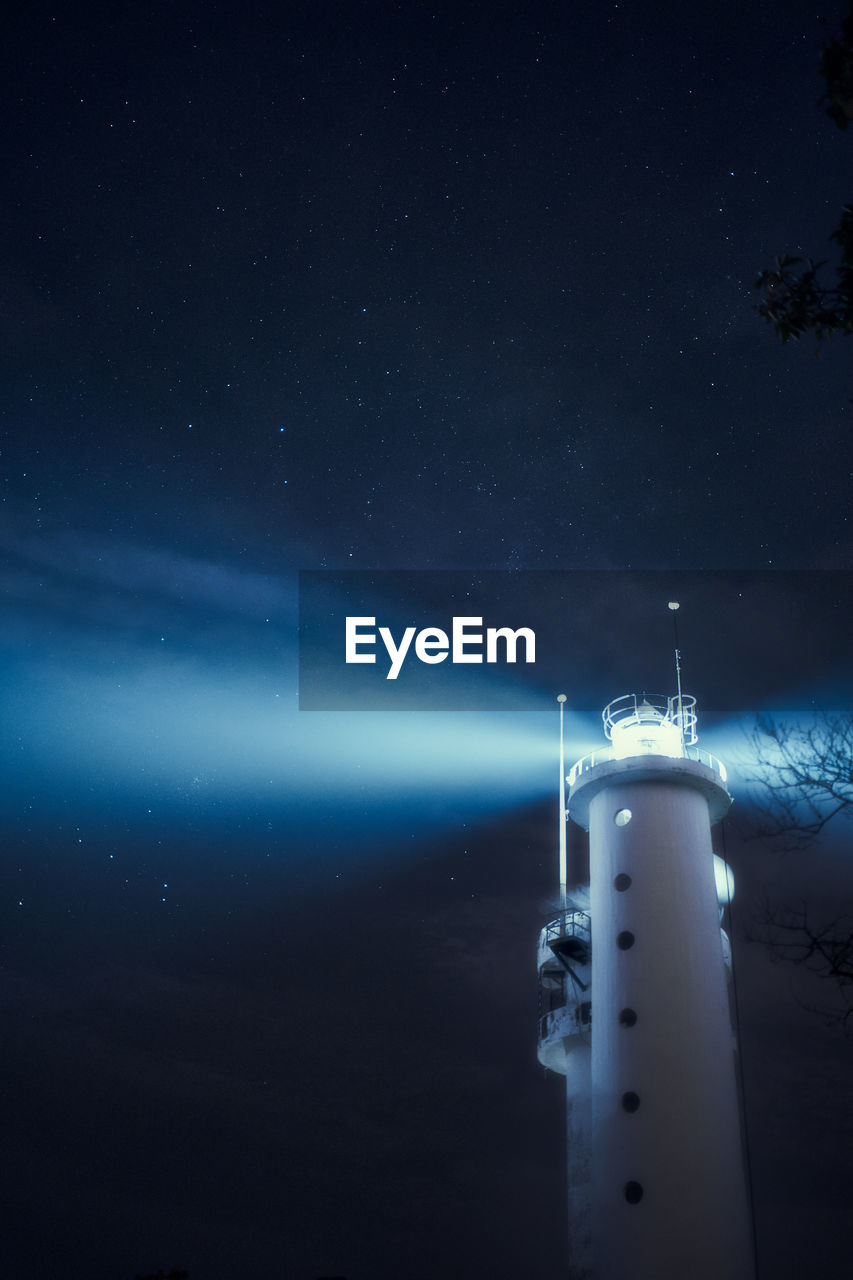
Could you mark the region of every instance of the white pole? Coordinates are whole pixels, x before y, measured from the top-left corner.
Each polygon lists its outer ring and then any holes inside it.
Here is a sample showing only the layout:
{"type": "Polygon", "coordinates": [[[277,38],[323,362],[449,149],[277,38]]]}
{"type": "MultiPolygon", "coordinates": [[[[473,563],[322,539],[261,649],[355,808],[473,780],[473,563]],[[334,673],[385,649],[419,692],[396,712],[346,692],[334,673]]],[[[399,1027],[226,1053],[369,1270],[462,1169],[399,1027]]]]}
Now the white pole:
{"type": "Polygon", "coordinates": [[[566,808],[566,786],[564,748],[564,705],[566,701],[566,695],[560,694],[557,699],[560,706],[560,744],[559,755],[560,787],[559,798],[560,802],[559,815],[559,868],[560,902],[561,911],[565,912],[567,905],[567,865],[566,842],[567,813],[566,808]]]}

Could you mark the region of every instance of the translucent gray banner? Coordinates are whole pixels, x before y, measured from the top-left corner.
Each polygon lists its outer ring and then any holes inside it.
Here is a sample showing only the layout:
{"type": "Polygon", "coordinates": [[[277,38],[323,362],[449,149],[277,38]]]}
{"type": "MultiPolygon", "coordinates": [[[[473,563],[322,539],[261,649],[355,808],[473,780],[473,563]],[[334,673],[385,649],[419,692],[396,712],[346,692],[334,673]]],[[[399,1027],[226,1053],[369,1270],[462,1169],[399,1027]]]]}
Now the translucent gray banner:
{"type": "Polygon", "coordinates": [[[299,706],[303,710],[528,710],[550,705],[556,692],[564,692],[575,710],[598,710],[620,692],[674,692],[676,647],[681,651],[683,687],[698,698],[705,713],[772,708],[853,707],[853,575],[845,572],[493,571],[308,571],[300,574],[299,706]]]}

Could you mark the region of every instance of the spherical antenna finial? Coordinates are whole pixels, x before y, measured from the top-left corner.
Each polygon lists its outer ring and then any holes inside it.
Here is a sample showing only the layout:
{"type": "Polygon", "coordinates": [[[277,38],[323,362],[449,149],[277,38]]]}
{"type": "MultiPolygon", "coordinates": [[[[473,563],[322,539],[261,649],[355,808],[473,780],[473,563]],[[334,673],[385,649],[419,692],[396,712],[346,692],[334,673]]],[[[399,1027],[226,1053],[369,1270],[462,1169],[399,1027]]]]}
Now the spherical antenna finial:
{"type": "Polygon", "coordinates": [[[564,694],[557,695],[557,701],[560,703],[565,703],[568,697],[564,694]]]}

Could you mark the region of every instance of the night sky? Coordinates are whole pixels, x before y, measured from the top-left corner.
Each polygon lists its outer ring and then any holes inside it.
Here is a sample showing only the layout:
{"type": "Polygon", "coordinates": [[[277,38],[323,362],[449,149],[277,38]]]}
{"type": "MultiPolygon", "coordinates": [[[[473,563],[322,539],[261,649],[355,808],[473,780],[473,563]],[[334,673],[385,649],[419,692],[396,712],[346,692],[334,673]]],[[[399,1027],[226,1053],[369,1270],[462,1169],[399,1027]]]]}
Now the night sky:
{"type": "MultiPolygon", "coordinates": [[[[299,570],[430,571],[430,609],[440,604],[440,570],[516,570],[521,613],[529,570],[782,571],[853,569],[851,340],[781,345],[755,312],[754,277],[782,251],[830,257],[829,235],[851,195],[852,142],[821,110],[820,49],[839,29],[844,5],[708,3],[330,3],[31,4],[5,21],[2,53],[2,615],[0,990],[4,1010],[2,1271],[9,1280],[122,1280],[180,1263],[193,1279],[426,1280],[563,1274],[566,1230],[563,1084],[536,1064],[535,938],[556,891],[557,692],[578,703],[577,657],[607,685],[612,654],[635,646],[631,592],[619,611],[565,615],[572,640],[559,681],[522,667],[484,673],[501,692],[492,711],[300,711],[297,683],[299,570]]],[[[735,937],[746,1101],[761,1280],[843,1274],[850,1263],[851,1042],[812,1010],[833,994],[748,939],[762,899],[836,915],[853,890],[843,821],[806,854],[782,854],[749,836],[749,806],[736,769],[724,850],[737,874],[735,937]]],[[[702,687],[701,653],[718,633],[713,609],[682,610],[685,688],[702,687]]],[[[735,763],[753,707],[747,698],[699,741],[735,763]]],[[[600,720],[588,709],[568,715],[569,760],[602,744],[600,720]]],[[[768,662],[797,639],[757,619],[750,634],[768,662]]],[[[660,597],[659,666],[670,671],[673,624],[660,597]]],[[[816,690],[786,686],[798,707],[816,690]]]]}

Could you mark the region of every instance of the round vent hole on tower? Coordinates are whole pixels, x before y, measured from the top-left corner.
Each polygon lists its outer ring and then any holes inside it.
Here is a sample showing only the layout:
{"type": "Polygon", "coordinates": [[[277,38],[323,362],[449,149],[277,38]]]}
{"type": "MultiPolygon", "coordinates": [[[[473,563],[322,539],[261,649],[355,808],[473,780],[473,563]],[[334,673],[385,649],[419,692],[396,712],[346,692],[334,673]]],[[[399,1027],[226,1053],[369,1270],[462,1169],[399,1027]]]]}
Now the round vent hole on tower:
{"type": "Polygon", "coordinates": [[[627,1182],[624,1187],[624,1194],[626,1201],[630,1204],[638,1204],[641,1200],[643,1196],[643,1187],[639,1182],[631,1180],[627,1182]]]}
{"type": "Polygon", "coordinates": [[[635,940],[635,936],[631,931],[625,930],[618,933],[616,940],[618,948],[622,950],[630,949],[634,944],[635,940]]]}
{"type": "Polygon", "coordinates": [[[617,811],[614,816],[614,821],[616,825],[621,827],[626,825],[631,821],[632,815],[632,811],[628,808],[622,808],[617,811]]]}
{"type": "Polygon", "coordinates": [[[639,1109],[640,1103],[640,1099],[638,1094],[632,1091],[627,1091],[622,1096],[621,1102],[624,1110],[629,1113],[634,1113],[639,1109]]]}
{"type": "Polygon", "coordinates": [[[614,880],[614,886],[617,891],[624,892],[632,885],[632,877],[625,873],[619,873],[614,880]]]}
{"type": "Polygon", "coordinates": [[[627,1027],[631,1027],[635,1025],[637,1021],[637,1014],[632,1008],[624,1008],[620,1011],[619,1018],[620,1025],[627,1027]]]}

